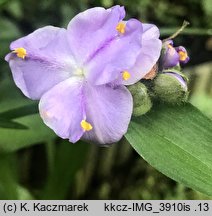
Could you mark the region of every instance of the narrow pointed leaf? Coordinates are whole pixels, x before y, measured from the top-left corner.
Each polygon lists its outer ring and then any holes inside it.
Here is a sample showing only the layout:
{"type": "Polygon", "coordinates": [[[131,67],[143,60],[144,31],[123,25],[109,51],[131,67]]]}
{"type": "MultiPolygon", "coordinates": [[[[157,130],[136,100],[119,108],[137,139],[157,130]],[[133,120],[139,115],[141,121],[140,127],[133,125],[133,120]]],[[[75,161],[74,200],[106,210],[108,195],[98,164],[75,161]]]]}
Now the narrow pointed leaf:
{"type": "Polygon", "coordinates": [[[155,106],[151,112],[144,116],[133,119],[129,127],[128,133],[126,134],[126,138],[139,154],[154,167],[169,177],[192,188],[208,195],[212,195],[212,121],[206,117],[196,108],[189,104],[186,104],[182,106],[177,106],[159,105],[155,106]]]}
{"type": "Polygon", "coordinates": [[[55,133],[44,124],[41,119],[38,113],[37,114],[38,108],[35,102],[30,100],[24,96],[18,89],[15,85],[13,81],[10,77],[6,77],[1,81],[0,90],[0,118],[8,119],[13,123],[10,119],[15,119],[15,123],[20,124],[26,126],[29,130],[18,130],[14,128],[0,128],[0,152],[9,152],[18,150],[22,148],[43,142],[47,142],[55,138],[55,133]]]}
{"type": "Polygon", "coordinates": [[[8,120],[9,119],[5,119],[0,117],[0,128],[4,128],[15,129],[20,129],[24,130],[22,129],[26,129],[29,128],[24,125],[23,124],[8,120]]]}
{"type": "Polygon", "coordinates": [[[22,117],[38,113],[38,104],[36,103],[32,104],[25,105],[20,107],[5,111],[0,113],[0,118],[2,117],[8,119],[13,119],[22,117]]]}

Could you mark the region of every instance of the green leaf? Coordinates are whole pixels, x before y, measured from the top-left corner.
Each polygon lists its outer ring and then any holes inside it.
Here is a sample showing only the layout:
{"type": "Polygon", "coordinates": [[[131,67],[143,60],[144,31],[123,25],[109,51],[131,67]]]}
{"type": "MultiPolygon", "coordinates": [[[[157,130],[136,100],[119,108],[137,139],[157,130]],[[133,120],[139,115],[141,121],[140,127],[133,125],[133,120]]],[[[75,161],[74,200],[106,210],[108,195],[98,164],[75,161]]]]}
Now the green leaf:
{"type": "Polygon", "coordinates": [[[3,112],[0,113],[0,118],[13,119],[23,117],[29,115],[35,114],[38,113],[38,105],[36,102],[35,104],[31,104],[16,108],[3,112]]]}
{"type": "Polygon", "coordinates": [[[18,197],[17,185],[18,185],[17,181],[16,168],[17,168],[15,163],[14,156],[13,154],[0,154],[0,198],[1,200],[12,199],[17,199],[18,197]]]}
{"type": "Polygon", "coordinates": [[[87,158],[86,155],[88,151],[89,146],[88,144],[81,141],[76,144],[72,144],[67,141],[62,141],[58,146],[55,157],[54,164],[48,179],[41,198],[44,199],[66,199],[66,197],[69,191],[71,185],[76,177],[76,175],[77,171],[81,168],[87,158]]]}
{"type": "Polygon", "coordinates": [[[212,195],[212,121],[206,117],[198,110],[190,104],[186,104],[182,106],[177,106],[159,105],[155,106],[151,112],[144,116],[133,119],[129,127],[126,137],[129,142],[144,159],[154,167],[169,177],[192,188],[208,195],[212,195]]]}
{"type": "Polygon", "coordinates": [[[0,152],[8,152],[13,151],[29,146],[43,142],[47,142],[52,139],[56,137],[55,133],[45,125],[39,115],[40,114],[34,114],[38,112],[38,109],[35,102],[25,97],[15,85],[11,77],[5,77],[0,84],[0,117],[5,119],[6,118],[11,119],[15,118],[15,121],[20,124],[26,126],[29,130],[22,130],[12,129],[0,128],[0,152]]]}
{"type": "Polygon", "coordinates": [[[7,119],[1,118],[0,116],[0,128],[4,128],[17,129],[27,129],[27,127],[19,123],[11,121],[7,119]]]}
{"type": "Polygon", "coordinates": [[[18,199],[23,200],[34,199],[33,197],[27,189],[22,186],[18,183],[18,172],[17,174],[18,165],[16,155],[13,153],[9,154],[0,154],[0,199],[6,200],[8,199],[12,200],[16,200],[18,199]]]}
{"type": "Polygon", "coordinates": [[[17,192],[18,200],[33,200],[35,199],[32,195],[29,190],[22,186],[17,184],[17,192]]]}
{"type": "Polygon", "coordinates": [[[30,129],[26,130],[6,129],[0,129],[0,152],[6,152],[15,151],[25,147],[30,146],[51,140],[56,137],[55,133],[44,124],[41,119],[39,115],[30,115],[32,116],[28,116],[21,118],[17,119],[16,121],[26,126],[30,129]]]}

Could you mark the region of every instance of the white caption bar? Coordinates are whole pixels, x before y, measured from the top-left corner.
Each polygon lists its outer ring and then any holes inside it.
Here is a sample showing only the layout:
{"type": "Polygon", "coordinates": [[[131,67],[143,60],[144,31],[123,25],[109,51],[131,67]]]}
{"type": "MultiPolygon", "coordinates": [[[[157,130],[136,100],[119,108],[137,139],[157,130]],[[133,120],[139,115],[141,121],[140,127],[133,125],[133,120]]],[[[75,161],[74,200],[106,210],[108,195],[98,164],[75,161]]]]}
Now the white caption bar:
{"type": "Polygon", "coordinates": [[[0,200],[0,216],[6,215],[10,216],[12,215],[29,216],[57,216],[55,215],[66,216],[106,216],[135,216],[158,215],[166,215],[168,216],[173,215],[182,216],[180,215],[203,216],[207,216],[212,215],[212,200],[187,200],[168,201],[160,200],[144,200],[146,201],[137,200],[131,201],[133,200],[51,200],[40,201],[32,200],[28,201],[4,200],[0,200]]]}

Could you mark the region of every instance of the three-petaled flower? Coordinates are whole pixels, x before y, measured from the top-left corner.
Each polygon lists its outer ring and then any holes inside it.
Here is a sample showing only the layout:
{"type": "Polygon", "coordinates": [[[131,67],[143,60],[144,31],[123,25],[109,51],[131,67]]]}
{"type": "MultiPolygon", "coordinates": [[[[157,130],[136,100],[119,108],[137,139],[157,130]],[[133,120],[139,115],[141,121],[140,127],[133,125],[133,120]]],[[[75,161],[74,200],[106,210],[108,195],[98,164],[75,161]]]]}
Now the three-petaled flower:
{"type": "Polygon", "coordinates": [[[22,91],[26,96],[32,99],[40,99],[39,108],[43,121],[61,137],[69,140],[74,143],[80,139],[89,140],[102,144],[117,142],[126,133],[132,112],[132,97],[130,93],[124,85],[129,85],[135,83],[148,73],[159,58],[161,47],[161,42],[159,39],[159,31],[156,26],[149,24],[143,24],[134,18],[124,22],[125,12],[124,7],[116,6],[106,10],[106,9],[98,7],[87,10],[74,17],[70,22],[67,29],[50,26],[44,27],[37,30],[25,37],[19,39],[11,43],[10,48],[13,51],[7,55],[6,59],[9,63],[15,83],[22,91]]]}

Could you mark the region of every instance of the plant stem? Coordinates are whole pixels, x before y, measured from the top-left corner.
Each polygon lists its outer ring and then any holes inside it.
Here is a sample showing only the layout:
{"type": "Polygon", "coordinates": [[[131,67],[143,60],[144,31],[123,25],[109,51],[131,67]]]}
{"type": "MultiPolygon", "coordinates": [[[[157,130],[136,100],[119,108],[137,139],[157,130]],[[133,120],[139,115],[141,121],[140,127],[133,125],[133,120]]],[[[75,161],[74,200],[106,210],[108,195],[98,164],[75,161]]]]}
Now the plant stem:
{"type": "Polygon", "coordinates": [[[184,21],[180,29],[179,29],[169,37],[163,40],[163,42],[173,39],[179,35],[190,23],[189,22],[184,20],[184,21]]]}

